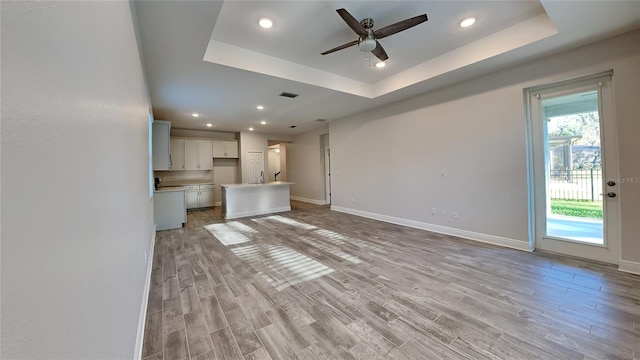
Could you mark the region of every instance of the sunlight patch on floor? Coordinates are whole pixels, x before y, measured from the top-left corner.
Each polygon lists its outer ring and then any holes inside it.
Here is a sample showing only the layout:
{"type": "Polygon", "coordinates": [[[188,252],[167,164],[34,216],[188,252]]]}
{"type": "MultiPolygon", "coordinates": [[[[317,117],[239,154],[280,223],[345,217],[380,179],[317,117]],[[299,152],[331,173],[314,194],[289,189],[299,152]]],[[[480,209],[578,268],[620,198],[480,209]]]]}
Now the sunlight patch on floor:
{"type": "MultiPolygon", "coordinates": [[[[316,226],[301,222],[288,218],[278,215],[273,215],[275,216],[271,216],[260,219],[260,220],[267,221],[273,221],[288,225],[304,230],[311,230],[316,229],[316,226]]],[[[259,219],[253,219],[253,221],[257,221],[259,219]]]]}
{"type": "Polygon", "coordinates": [[[342,236],[344,235],[329,230],[323,229],[317,229],[314,233],[321,236],[333,244],[337,246],[343,246],[347,245],[356,246],[362,249],[373,249],[378,248],[364,241],[348,237],[342,236]]]}
{"type": "Polygon", "coordinates": [[[205,225],[204,228],[224,245],[227,246],[244,243],[252,240],[245,235],[246,234],[257,233],[257,231],[246,225],[239,222],[231,222],[227,223],[224,223],[205,225]]]}
{"type": "Polygon", "coordinates": [[[343,251],[335,245],[326,243],[310,237],[302,236],[299,240],[303,241],[310,245],[318,248],[338,257],[353,263],[356,264],[362,263],[360,259],[347,253],[343,251]]]}
{"type": "Polygon", "coordinates": [[[271,245],[251,244],[253,245],[238,246],[231,249],[233,253],[256,268],[265,267],[268,271],[260,272],[263,278],[278,290],[281,290],[289,286],[315,279],[333,272],[334,270],[319,262],[314,259],[287,247],[278,245],[271,245]],[[269,271],[274,272],[277,277],[268,274],[269,271]]]}

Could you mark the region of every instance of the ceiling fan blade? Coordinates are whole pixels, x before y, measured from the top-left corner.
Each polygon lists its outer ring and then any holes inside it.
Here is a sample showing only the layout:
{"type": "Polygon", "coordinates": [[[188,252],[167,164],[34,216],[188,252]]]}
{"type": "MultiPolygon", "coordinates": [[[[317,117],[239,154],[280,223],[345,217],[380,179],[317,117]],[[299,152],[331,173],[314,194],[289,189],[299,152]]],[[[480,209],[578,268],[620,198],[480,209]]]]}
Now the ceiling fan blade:
{"type": "Polygon", "coordinates": [[[321,53],[321,55],[325,55],[341,50],[352,46],[358,44],[359,40],[355,40],[355,41],[350,42],[339,46],[321,53]]]}
{"type": "Polygon", "coordinates": [[[365,36],[367,35],[367,31],[358,20],[355,19],[346,9],[342,8],[335,11],[339,12],[338,13],[351,29],[356,33],[361,36],[365,36]]]}
{"type": "Polygon", "coordinates": [[[381,44],[377,41],[376,42],[376,46],[371,52],[381,61],[386,61],[388,58],[388,56],[381,44]]]}
{"type": "Polygon", "coordinates": [[[423,14],[418,16],[401,21],[374,31],[374,36],[377,40],[394,34],[405,30],[424,22],[428,20],[427,15],[423,14]]]}

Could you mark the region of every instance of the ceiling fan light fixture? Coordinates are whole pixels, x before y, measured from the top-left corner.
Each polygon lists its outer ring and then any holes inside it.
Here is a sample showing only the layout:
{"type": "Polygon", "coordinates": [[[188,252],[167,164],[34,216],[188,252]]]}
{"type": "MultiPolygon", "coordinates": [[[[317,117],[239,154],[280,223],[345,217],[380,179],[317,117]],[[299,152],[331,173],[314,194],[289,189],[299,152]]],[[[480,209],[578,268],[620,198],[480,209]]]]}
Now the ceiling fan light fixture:
{"type": "Polygon", "coordinates": [[[474,17],[470,17],[461,21],[459,25],[460,27],[465,28],[472,26],[476,21],[476,18],[474,17]]]}
{"type": "Polygon", "coordinates": [[[360,50],[364,52],[370,52],[376,48],[376,40],[374,39],[365,39],[361,41],[360,41],[358,45],[360,50]]]}
{"type": "Polygon", "coordinates": [[[269,29],[273,26],[273,22],[270,18],[262,17],[258,22],[259,26],[265,29],[269,29]]]}

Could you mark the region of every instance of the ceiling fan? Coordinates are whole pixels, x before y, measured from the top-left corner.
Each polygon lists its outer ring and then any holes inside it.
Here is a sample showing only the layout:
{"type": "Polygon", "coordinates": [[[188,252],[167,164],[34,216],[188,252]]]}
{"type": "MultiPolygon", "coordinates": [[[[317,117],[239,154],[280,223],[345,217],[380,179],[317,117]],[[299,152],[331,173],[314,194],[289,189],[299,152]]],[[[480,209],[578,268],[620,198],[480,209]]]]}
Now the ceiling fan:
{"type": "Polygon", "coordinates": [[[378,40],[405,30],[424,22],[428,20],[427,15],[423,14],[418,16],[401,21],[374,31],[373,29],[374,21],[370,18],[366,18],[359,22],[345,9],[341,8],[336,10],[341,17],[347,24],[359,37],[359,39],[339,46],[321,53],[323,56],[352,46],[357,44],[361,51],[372,52],[376,57],[382,61],[388,60],[388,56],[378,40]]]}

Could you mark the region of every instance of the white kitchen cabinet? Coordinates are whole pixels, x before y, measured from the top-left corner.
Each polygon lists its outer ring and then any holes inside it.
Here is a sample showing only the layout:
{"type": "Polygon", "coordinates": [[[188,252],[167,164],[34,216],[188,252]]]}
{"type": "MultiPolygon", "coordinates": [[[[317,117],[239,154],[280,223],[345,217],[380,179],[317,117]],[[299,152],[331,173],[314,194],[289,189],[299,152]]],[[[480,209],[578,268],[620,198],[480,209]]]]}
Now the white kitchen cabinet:
{"type": "Polygon", "coordinates": [[[200,207],[213,207],[214,205],[214,190],[215,186],[213,185],[200,185],[200,190],[199,203],[200,207]]]}
{"type": "Polygon", "coordinates": [[[174,187],[172,188],[165,188],[154,192],[154,197],[153,201],[154,209],[154,220],[157,230],[164,230],[168,229],[181,228],[187,220],[185,202],[185,188],[181,187],[174,187]]]}
{"type": "Polygon", "coordinates": [[[235,141],[225,140],[227,141],[213,140],[213,158],[238,158],[238,142],[234,140],[235,141]]]}
{"type": "Polygon", "coordinates": [[[170,130],[171,122],[168,121],[154,120],[152,124],[152,156],[153,170],[170,170],[170,130]]]}
{"type": "Polygon", "coordinates": [[[203,184],[199,185],[192,185],[186,186],[186,203],[187,209],[201,208],[206,207],[210,207],[214,206],[214,190],[215,186],[212,184],[203,184]]]}
{"type": "Polygon", "coordinates": [[[210,140],[200,140],[184,139],[185,166],[185,170],[213,170],[212,141],[210,140]]]}
{"type": "Polygon", "coordinates": [[[184,144],[184,140],[182,139],[171,138],[170,143],[170,170],[185,170],[185,159],[184,144]]]}
{"type": "Polygon", "coordinates": [[[199,208],[199,187],[200,186],[197,185],[193,186],[186,186],[186,205],[187,209],[199,208]]]}

